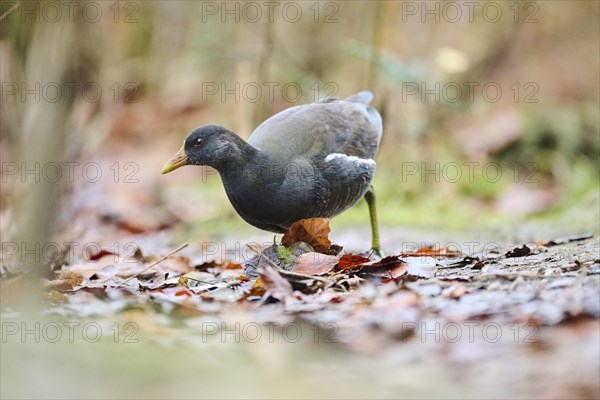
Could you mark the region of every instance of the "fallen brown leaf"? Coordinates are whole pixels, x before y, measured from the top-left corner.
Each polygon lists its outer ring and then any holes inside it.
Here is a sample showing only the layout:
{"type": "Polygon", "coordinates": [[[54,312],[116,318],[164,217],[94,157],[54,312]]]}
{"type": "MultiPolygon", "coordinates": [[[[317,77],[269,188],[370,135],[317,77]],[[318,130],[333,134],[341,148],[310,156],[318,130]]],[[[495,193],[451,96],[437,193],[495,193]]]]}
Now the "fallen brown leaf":
{"type": "Polygon", "coordinates": [[[248,294],[250,296],[255,296],[262,297],[266,293],[266,289],[264,285],[264,283],[261,277],[259,276],[255,281],[248,294]]]}
{"type": "Polygon", "coordinates": [[[352,269],[357,266],[365,263],[370,261],[369,259],[358,255],[345,254],[339,259],[338,266],[338,270],[347,270],[352,269]]]}
{"type": "Polygon", "coordinates": [[[115,253],[111,251],[105,249],[101,249],[97,252],[88,254],[87,259],[90,261],[96,261],[105,256],[110,255],[115,255],[115,253]]]}
{"type": "Polygon", "coordinates": [[[328,237],[330,231],[329,220],[324,218],[312,218],[310,219],[305,219],[295,222],[285,233],[282,239],[282,244],[287,247],[289,247],[295,243],[300,242],[304,242],[312,246],[315,251],[322,253],[326,252],[330,249],[332,244],[328,237]]]}
{"type": "Polygon", "coordinates": [[[224,270],[232,270],[243,269],[243,267],[241,264],[233,262],[229,262],[225,264],[224,265],[222,268],[224,270]]]}
{"type": "Polygon", "coordinates": [[[404,275],[408,272],[408,266],[409,265],[402,261],[395,266],[387,270],[387,272],[391,278],[397,278],[404,275]]]}
{"type": "Polygon", "coordinates": [[[44,288],[49,289],[53,289],[61,291],[68,291],[73,290],[73,288],[81,285],[84,281],[84,277],[80,274],[76,272],[68,271],[59,271],[57,275],[57,279],[50,281],[45,280],[43,284],[44,288]]]}
{"type": "Polygon", "coordinates": [[[300,255],[296,260],[291,271],[308,275],[322,275],[332,270],[334,266],[339,262],[339,258],[335,256],[327,255],[315,252],[311,252],[300,255]]]}
{"type": "Polygon", "coordinates": [[[184,276],[180,276],[178,280],[178,281],[177,285],[180,286],[187,288],[189,288],[189,281],[188,277],[184,276]]]}
{"type": "Polygon", "coordinates": [[[264,286],[271,296],[276,299],[283,301],[284,299],[292,296],[293,290],[291,284],[277,272],[274,268],[266,267],[259,267],[258,270],[259,275],[262,279],[264,286]]]}
{"type": "MultiPolygon", "coordinates": [[[[348,262],[344,270],[360,274],[365,274],[378,276],[386,278],[396,278],[405,274],[408,268],[406,263],[397,256],[388,256],[378,260],[368,261],[352,265],[351,263],[350,265],[351,259],[347,258],[348,262]]],[[[358,258],[354,258],[355,261],[358,261],[358,258]]],[[[353,257],[361,257],[359,256],[350,256],[353,257]]],[[[337,268],[340,268],[339,263],[337,268]]]]}
{"type": "Polygon", "coordinates": [[[425,246],[427,247],[422,247],[413,252],[404,253],[400,256],[405,257],[416,257],[420,256],[437,257],[453,257],[458,256],[463,253],[459,252],[461,251],[451,249],[448,247],[437,248],[433,246],[425,246]]]}
{"type": "Polygon", "coordinates": [[[470,292],[471,290],[466,286],[462,284],[458,283],[455,284],[447,288],[442,291],[442,295],[446,297],[457,299],[470,292]]]}
{"type": "Polygon", "coordinates": [[[403,275],[408,272],[408,267],[407,263],[402,260],[397,256],[389,256],[382,259],[363,264],[364,266],[368,267],[367,270],[369,272],[384,272],[383,276],[387,278],[397,278],[403,275]]]}
{"type": "Polygon", "coordinates": [[[397,256],[388,256],[378,260],[369,261],[361,264],[356,265],[354,269],[361,269],[369,267],[370,268],[381,268],[390,267],[399,263],[404,262],[397,256]]]}
{"type": "Polygon", "coordinates": [[[532,253],[532,249],[528,247],[525,243],[522,247],[516,247],[512,250],[507,252],[505,255],[507,258],[516,257],[522,257],[528,255],[532,253]]]}

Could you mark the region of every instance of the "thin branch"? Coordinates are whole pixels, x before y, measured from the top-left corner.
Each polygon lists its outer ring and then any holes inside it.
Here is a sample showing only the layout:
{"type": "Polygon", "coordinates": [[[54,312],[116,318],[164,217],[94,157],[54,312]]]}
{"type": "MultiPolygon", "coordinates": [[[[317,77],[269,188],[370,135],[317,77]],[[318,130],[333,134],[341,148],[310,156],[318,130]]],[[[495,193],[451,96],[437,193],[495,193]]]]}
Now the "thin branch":
{"type": "Polygon", "coordinates": [[[147,267],[138,273],[131,276],[123,281],[123,283],[128,281],[146,272],[167,258],[183,249],[188,246],[188,243],[184,243],[177,248],[173,250],[169,253],[158,260],[152,263],[147,267]]]}

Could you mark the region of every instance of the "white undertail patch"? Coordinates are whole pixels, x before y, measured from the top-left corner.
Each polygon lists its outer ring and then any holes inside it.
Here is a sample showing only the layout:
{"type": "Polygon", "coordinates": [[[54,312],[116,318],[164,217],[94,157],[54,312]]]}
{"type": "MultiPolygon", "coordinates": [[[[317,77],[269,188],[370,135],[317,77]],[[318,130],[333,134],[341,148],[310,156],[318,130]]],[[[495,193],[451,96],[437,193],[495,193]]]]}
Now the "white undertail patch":
{"type": "Polygon", "coordinates": [[[360,165],[361,164],[375,165],[375,161],[372,159],[366,159],[340,153],[334,153],[327,155],[324,161],[329,162],[335,159],[341,159],[351,163],[360,165]]]}

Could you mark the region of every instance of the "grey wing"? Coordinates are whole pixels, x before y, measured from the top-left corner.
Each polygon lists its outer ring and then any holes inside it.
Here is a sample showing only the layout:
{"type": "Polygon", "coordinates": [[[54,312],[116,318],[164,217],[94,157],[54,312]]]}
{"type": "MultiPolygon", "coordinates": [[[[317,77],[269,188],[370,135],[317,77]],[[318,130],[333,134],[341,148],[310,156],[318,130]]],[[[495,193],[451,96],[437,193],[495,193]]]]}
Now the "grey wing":
{"type": "Polygon", "coordinates": [[[271,154],[277,154],[288,159],[300,156],[306,156],[318,163],[330,154],[344,154],[361,158],[370,159],[374,158],[381,138],[382,130],[382,122],[379,113],[368,104],[372,97],[371,92],[362,92],[343,100],[328,99],[327,101],[292,107],[279,113],[263,122],[253,133],[247,142],[271,154]]]}

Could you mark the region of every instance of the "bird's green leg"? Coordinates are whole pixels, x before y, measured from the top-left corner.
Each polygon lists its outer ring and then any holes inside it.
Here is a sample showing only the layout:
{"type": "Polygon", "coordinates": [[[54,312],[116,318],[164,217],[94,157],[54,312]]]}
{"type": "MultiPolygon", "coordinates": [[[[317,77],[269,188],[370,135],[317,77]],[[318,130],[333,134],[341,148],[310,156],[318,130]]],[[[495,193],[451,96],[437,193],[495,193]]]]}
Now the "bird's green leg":
{"type": "Polygon", "coordinates": [[[376,209],[376,199],[374,189],[371,185],[364,197],[368,205],[370,216],[371,227],[372,233],[372,250],[380,257],[384,256],[380,246],[378,224],[376,209]]]}

